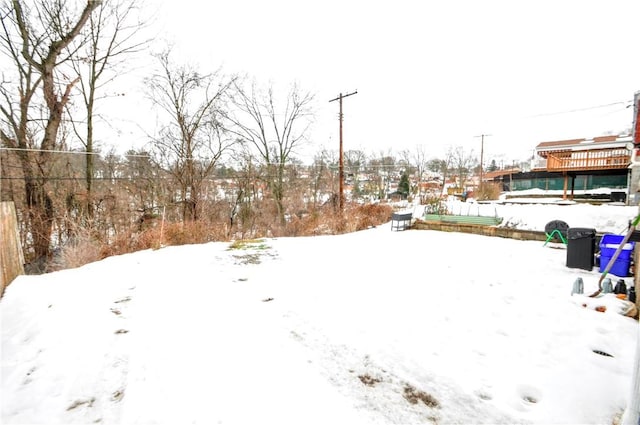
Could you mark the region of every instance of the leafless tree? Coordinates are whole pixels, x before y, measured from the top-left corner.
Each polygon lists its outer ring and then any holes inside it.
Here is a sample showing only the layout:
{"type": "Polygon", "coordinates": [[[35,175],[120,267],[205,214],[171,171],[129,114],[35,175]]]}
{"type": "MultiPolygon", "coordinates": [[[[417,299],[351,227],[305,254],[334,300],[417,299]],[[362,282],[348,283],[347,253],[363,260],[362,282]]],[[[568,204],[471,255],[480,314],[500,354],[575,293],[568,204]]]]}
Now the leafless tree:
{"type": "Polygon", "coordinates": [[[344,164],[348,178],[351,182],[352,190],[352,199],[360,196],[361,192],[359,178],[361,171],[365,165],[366,161],[366,154],[361,150],[348,150],[344,152],[344,164]]]}
{"type": "MultiPolygon", "coordinates": [[[[131,70],[132,66],[123,66],[125,60],[130,59],[132,55],[140,51],[149,41],[138,36],[147,25],[141,15],[142,3],[138,1],[128,0],[102,1],[95,12],[90,16],[84,31],[88,42],[79,49],[71,62],[74,71],[78,77],[86,116],[84,120],[84,130],[74,123],[81,120],[71,119],[76,135],[83,144],[86,152],[85,182],[86,188],[86,212],[89,217],[93,217],[93,197],[92,193],[94,174],[95,153],[94,146],[95,139],[94,122],[99,117],[96,113],[97,101],[109,96],[104,88],[118,77],[131,70]]],[[[116,96],[125,95],[117,92],[116,96]]]]}
{"type": "Polygon", "coordinates": [[[234,183],[225,186],[224,192],[228,206],[228,226],[227,236],[230,237],[234,232],[238,232],[239,238],[251,237],[254,235],[260,203],[262,198],[261,177],[261,171],[254,162],[253,158],[245,152],[239,151],[234,156],[234,165],[236,169],[231,172],[229,178],[234,183]]]}
{"type": "Polygon", "coordinates": [[[430,159],[427,163],[427,169],[431,171],[440,175],[442,179],[442,188],[443,190],[450,173],[453,161],[452,155],[452,151],[450,148],[446,155],[441,159],[436,158],[430,159]]]}
{"type": "Polygon", "coordinates": [[[139,214],[137,218],[138,223],[141,224],[146,220],[154,217],[162,212],[162,208],[167,202],[170,196],[162,183],[166,180],[164,172],[152,161],[150,153],[144,150],[128,150],[123,161],[119,161],[120,169],[120,178],[128,183],[122,188],[127,194],[126,198],[135,209],[135,213],[139,214]]]}
{"type": "Polygon", "coordinates": [[[233,100],[235,111],[227,116],[232,124],[232,130],[248,150],[258,158],[266,168],[267,184],[276,206],[279,222],[283,227],[286,223],[284,202],[285,194],[285,177],[287,164],[297,150],[306,140],[306,135],[313,117],[311,105],[314,97],[309,93],[303,93],[296,84],[292,85],[283,103],[279,102],[272,85],[263,93],[254,82],[248,90],[236,83],[233,100]]]}
{"type": "Polygon", "coordinates": [[[427,153],[424,145],[417,145],[413,151],[404,150],[401,154],[407,163],[414,167],[417,175],[417,179],[416,186],[412,191],[417,192],[418,196],[422,196],[422,184],[425,172],[427,171],[427,166],[428,162],[427,153]]]}
{"type": "Polygon", "coordinates": [[[71,92],[79,79],[67,76],[61,69],[63,64],[68,62],[69,56],[65,54],[67,47],[80,38],[82,29],[92,13],[101,3],[96,0],[88,0],[79,11],[72,11],[65,0],[42,0],[29,6],[22,0],[13,0],[0,10],[2,23],[1,48],[12,64],[12,72],[3,75],[3,82],[0,94],[3,98],[0,108],[2,115],[2,126],[0,136],[1,142],[10,148],[17,149],[25,184],[25,195],[30,223],[30,231],[33,242],[33,252],[36,259],[49,256],[54,213],[53,202],[47,190],[52,154],[56,147],[65,107],[70,100],[71,92]]]}
{"type": "Polygon", "coordinates": [[[157,55],[160,69],[146,80],[149,96],[164,117],[164,123],[159,134],[153,138],[154,152],[158,160],[179,185],[179,197],[177,201],[183,205],[183,220],[198,220],[198,205],[200,201],[204,182],[213,174],[215,166],[225,152],[235,143],[227,134],[221,123],[223,96],[236,79],[223,77],[219,71],[209,74],[202,74],[189,65],[176,65],[170,59],[170,49],[157,55]]]}
{"type": "Polygon", "coordinates": [[[456,146],[458,147],[448,149],[447,156],[451,158],[452,167],[457,176],[459,188],[464,192],[468,178],[473,168],[477,163],[477,160],[473,150],[467,151],[461,146],[456,146]]]}
{"type": "Polygon", "coordinates": [[[381,199],[386,199],[389,189],[389,185],[395,172],[396,160],[391,151],[380,151],[377,157],[375,157],[370,160],[368,165],[376,175],[377,191],[377,196],[381,199]]]}
{"type": "Polygon", "coordinates": [[[313,163],[309,169],[310,175],[310,194],[311,206],[314,210],[328,200],[332,202],[333,207],[337,209],[339,207],[338,190],[338,182],[339,152],[332,150],[323,149],[314,156],[313,163]]]}

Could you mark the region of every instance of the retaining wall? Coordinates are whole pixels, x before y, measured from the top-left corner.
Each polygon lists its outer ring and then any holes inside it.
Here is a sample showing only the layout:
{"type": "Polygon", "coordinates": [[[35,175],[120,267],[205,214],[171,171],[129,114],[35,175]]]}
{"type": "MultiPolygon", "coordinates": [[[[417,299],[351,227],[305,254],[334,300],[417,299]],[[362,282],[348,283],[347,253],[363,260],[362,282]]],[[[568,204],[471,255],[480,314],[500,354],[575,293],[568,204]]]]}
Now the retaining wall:
{"type": "MultiPolygon", "coordinates": [[[[426,221],[417,219],[411,229],[424,230],[434,230],[450,232],[459,232],[515,239],[520,240],[546,241],[547,237],[546,233],[542,231],[523,230],[501,227],[463,223],[458,223],[431,221],[426,221]]],[[[596,236],[596,244],[602,235],[600,234],[596,236]]]]}

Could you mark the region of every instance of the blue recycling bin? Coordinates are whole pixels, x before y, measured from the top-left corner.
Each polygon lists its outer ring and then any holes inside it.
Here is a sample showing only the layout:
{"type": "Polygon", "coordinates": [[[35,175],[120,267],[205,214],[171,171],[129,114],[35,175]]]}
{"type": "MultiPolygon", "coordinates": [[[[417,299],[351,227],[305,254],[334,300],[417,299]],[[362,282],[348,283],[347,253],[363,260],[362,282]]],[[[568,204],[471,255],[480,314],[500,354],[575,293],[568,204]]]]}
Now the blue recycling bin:
{"type": "MultiPolygon", "coordinates": [[[[624,235],[604,234],[599,244],[600,252],[600,272],[604,272],[608,264],[616,251],[624,239],[624,235]]],[[[622,250],[617,258],[614,262],[609,272],[610,273],[619,277],[628,277],[629,275],[632,253],[635,247],[635,242],[628,242],[623,246],[622,250]]]]}

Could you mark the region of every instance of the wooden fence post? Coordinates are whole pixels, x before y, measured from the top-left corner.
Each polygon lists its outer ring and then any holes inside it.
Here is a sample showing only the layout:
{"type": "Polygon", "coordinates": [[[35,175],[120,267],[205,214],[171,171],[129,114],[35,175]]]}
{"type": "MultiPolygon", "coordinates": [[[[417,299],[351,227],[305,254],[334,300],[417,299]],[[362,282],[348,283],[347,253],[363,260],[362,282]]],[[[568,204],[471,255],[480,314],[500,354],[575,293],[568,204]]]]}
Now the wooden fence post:
{"type": "Polygon", "coordinates": [[[6,287],[19,275],[24,274],[24,257],[20,242],[18,231],[16,210],[13,202],[0,202],[0,296],[1,298],[6,287]]]}
{"type": "MultiPolygon", "coordinates": [[[[631,376],[632,383],[629,398],[629,403],[623,415],[621,424],[626,425],[640,425],[640,321],[638,327],[636,346],[635,359],[632,367],[631,376]]],[[[636,243],[636,248],[634,251],[634,260],[635,264],[634,275],[634,287],[636,291],[636,306],[640,306],[640,298],[638,295],[638,287],[640,283],[640,273],[637,271],[640,270],[640,249],[638,249],[638,243],[636,243]]]]}

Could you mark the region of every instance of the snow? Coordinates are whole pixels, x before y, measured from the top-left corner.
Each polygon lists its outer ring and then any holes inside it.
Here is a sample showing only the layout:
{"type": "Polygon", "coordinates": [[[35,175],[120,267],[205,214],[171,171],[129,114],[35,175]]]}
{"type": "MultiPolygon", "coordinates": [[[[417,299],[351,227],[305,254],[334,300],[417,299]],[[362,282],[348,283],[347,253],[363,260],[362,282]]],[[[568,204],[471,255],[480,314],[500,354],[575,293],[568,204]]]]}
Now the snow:
{"type": "MultiPolygon", "coordinates": [[[[2,424],[79,423],[130,424],[293,424],[532,423],[611,424],[629,404],[638,322],[621,314],[627,305],[609,293],[596,298],[571,293],[574,280],[583,278],[585,295],[595,291],[600,275],[596,267],[591,271],[567,268],[565,245],[423,230],[392,232],[388,224],[346,235],[263,239],[232,250],[230,242],[169,247],[113,257],[77,268],[39,276],[20,276],[8,287],[0,305],[2,341],[1,418],[2,424]],[[409,395],[421,391],[430,396],[413,404],[409,395]],[[594,310],[606,305],[605,313],[594,310]]],[[[560,219],[574,226],[594,228],[599,232],[622,233],[638,207],[542,204],[452,205],[461,208],[488,208],[516,227],[542,230],[549,219],[560,219]]]]}

